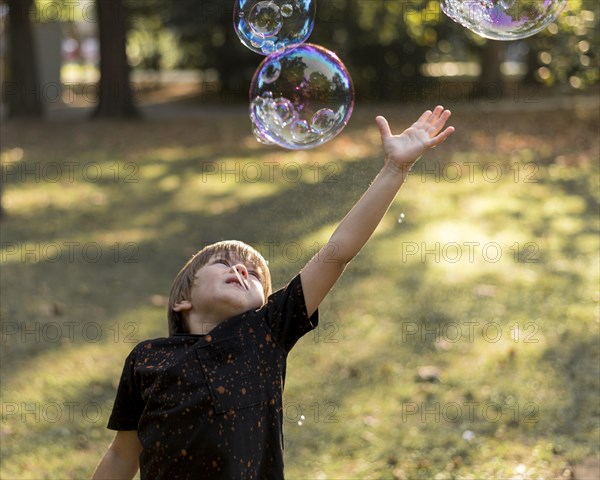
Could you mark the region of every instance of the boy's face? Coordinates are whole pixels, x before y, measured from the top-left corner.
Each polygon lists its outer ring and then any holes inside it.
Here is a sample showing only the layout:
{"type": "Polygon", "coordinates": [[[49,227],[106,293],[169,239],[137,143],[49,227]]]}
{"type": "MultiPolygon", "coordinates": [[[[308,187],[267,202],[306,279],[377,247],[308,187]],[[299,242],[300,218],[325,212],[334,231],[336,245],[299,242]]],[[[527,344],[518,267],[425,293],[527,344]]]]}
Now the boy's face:
{"type": "Polygon", "coordinates": [[[260,308],[265,301],[263,286],[261,282],[263,273],[259,267],[237,257],[233,254],[215,254],[208,262],[196,272],[194,284],[190,295],[189,308],[184,308],[188,313],[188,318],[191,328],[197,320],[218,323],[248,310],[260,308]]]}

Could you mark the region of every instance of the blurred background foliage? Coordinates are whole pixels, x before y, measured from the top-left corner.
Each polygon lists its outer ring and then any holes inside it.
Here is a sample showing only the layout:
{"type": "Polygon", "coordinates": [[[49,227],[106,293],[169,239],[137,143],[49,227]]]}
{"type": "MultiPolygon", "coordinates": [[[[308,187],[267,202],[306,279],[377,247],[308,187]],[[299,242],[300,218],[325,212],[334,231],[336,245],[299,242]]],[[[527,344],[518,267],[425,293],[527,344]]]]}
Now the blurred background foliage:
{"type": "MultiPolygon", "coordinates": [[[[337,53],[348,68],[353,79],[357,95],[362,101],[425,100],[434,95],[439,98],[439,86],[451,83],[466,98],[496,99],[511,96],[520,85],[536,87],[536,93],[575,93],[597,88],[599,77],[598,59],[600,4],[597,0],[568,0],[566,8],[556,21],[541,33],[523,40],[509,42],[493,41],[477,36],[448,18],[441,10],[439,0],[318,0],[315,27],[308,41],[321,45],[337,53]]],[[[239,41],[232,25],[234,0],[111,0],[110,5],[125,25],[127,58],[134,71],[153,72],[195,70],[201,83],[209,84],[216,100],[240,103],[246,102],[250,80],[263,57],[249,51],[239,41]]],[[[97,81],[98,71],[89,76],[89,69],[98,69],[99,55],[89,52],[99,15],[94,12],[101,0],[0,0],[1,5],[28,4],[32,23],[60,21],[63,27],[63,69],[72,72],[87,68],[87,76],[76,76],[76,80],[97,81]]],[[[17,50],[24,52],[17,39],[12,42],[17,50]]],[[[6,9],[2,9],[2,18],[7,18],[6,9]]]]}
{"type": "MultiPolygon", "coordinates": [[[[318,0],[314,31],[308,41],[324,46],[336,52],[349,68],[358,94],[376,100],[405,98],[425,85],[448,80],[465,81],[473,87],[475,96],[485,94],[492,82],[505,92],[506,85],[523,82],[539,84],[548,87],[561,87],[562,91],[585,90],[598,83],[598,55],[593,46],[599,44],[600,4],[595,0],[570,0],[560,17],[542,33],[521,41],[501,42],[484,39],[470,32],[444,15],[437,0],[318,0]]],[[[218,0],[197,2],[186,0],[127,0],[126,4],[131,15],[131,30],[128,38],[130,59],[133,65],[141,67],[215,69],[223,88],[233,92],[246,89],[261,58],[245,49],[238,40],[232,26],[233,2],[218,0]]]]}

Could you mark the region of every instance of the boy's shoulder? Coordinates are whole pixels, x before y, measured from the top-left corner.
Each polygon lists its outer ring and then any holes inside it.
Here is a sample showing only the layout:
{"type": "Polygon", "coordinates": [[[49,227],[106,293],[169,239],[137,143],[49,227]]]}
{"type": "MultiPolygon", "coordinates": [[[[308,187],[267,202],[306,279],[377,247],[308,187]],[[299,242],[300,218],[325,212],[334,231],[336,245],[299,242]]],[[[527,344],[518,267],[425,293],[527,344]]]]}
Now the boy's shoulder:
{"type": "Polygon", "coordinates": [[[179,347],[187,347],[197,342],[202,336],[198,335],[174,335],[167,337],[162,337],[144,340],[135,345],[132,350],[130,355],[135,355],[141,353],[146,353],[150,351],[154,351],[164,349],[171,349],[179,347]]]}

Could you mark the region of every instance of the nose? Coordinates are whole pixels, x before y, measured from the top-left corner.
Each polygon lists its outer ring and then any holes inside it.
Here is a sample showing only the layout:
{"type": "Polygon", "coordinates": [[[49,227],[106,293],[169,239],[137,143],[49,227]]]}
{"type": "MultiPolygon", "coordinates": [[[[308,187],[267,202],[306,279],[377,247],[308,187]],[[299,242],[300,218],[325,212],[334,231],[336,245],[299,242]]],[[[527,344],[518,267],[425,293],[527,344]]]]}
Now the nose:
{"type": "Polygon", "coordinates": [[[240,263],[238,264],[233,265],[233,268],[241,275],[245,278],[248,278],[248,271],[245,265],[240,263]]]}

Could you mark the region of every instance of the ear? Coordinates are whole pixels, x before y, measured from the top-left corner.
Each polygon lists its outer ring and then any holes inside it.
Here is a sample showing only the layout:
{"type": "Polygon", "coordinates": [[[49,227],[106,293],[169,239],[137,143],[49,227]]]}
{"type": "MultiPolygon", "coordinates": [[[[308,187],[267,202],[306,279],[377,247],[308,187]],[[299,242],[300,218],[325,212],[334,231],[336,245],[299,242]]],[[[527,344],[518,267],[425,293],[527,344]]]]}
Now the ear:
{"type": "Polygon", "coordinates": [[[186,311],[188,311],[192,309],[192,305],[190,301],[186,300],[182,300],[181,302],[175,303],[172,309],[173,310],[177,312],[186,311]]]}

